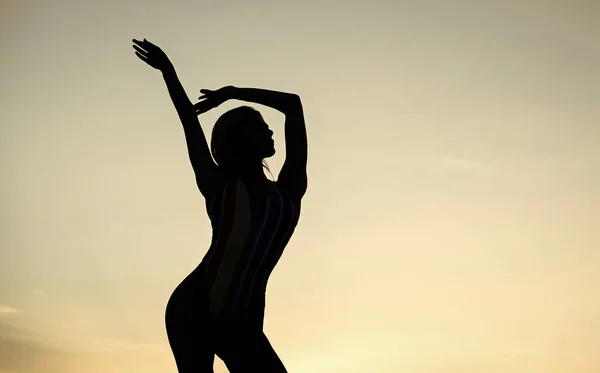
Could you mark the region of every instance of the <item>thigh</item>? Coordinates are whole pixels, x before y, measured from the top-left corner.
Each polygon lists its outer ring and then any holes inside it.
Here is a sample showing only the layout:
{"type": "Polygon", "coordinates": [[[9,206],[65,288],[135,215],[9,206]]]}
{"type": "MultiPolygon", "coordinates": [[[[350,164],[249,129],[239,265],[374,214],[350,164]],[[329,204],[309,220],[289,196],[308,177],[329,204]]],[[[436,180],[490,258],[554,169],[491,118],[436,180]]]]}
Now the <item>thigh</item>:
{"type": "Polygon", "coordinates": [[[265,334],[262,331],[250,333],[230,333],[226,340],[222,340],[219,344],[216,353],[223,361],[230,373],[248,373],[252,372],[271,373],[287,373],[287,372],[282,362],[274,350],[265,334]]]}
{"type": "Polygon", "coordinates": [[[209,344],[202,338],[190,339],[186,336],[176,335],[169,333],[169,341],[176,365],[178,373],[213,373],[214,359],[214,352],[209,344]]]}

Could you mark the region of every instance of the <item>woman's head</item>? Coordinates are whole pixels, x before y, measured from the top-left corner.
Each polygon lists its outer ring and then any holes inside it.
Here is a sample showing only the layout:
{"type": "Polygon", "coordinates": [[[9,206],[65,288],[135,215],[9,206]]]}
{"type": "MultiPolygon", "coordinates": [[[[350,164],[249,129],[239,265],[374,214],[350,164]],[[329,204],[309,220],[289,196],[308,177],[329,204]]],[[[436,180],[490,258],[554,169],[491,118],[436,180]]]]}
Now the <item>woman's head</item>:
{"type": "Polygon", "coordinates": [[[275,154],[274,143],[272,137],[273,133],[269,128],[259,111],[247,106],[243,106],[231,110],[221,115],[216,122],[212,132],[211,145],[211,150],[217,164],[222,167],[231,167],[242,166],[255,163],[259,163],[265,159],[275,154]]]}

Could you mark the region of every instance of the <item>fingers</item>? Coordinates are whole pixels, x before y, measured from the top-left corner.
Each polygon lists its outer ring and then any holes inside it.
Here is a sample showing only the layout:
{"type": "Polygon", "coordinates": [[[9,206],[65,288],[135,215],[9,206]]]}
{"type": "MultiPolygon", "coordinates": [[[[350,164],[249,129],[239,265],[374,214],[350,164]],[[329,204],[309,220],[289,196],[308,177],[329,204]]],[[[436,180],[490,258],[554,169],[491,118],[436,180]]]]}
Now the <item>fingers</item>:
{"type": "Polygon", "coordinates": [[[198,114],[204,113],[216,107],[214,103],[209,100],[203,99],[205,100],[200,101],[193,105],[195,109],[195,112],[198,114]]]}
{"type": "Polygon", "coordinates": [[[195,113],[197,114],[201,114],[209,111],[211,108],[209,107],[197,105],[195,105],[195,113]]]}
{"type": "Polygon", "coordinates": [[[199,108],[212,108],[216,106],[209,101],[205,100],[202,101],[200,101],[195,104],[194,103],[194,107],[199,108]]]}
{"type": "Polygon", "coordinates": [[[147,43],[145,41],[141,41],[136,39],[132,39],[132,42],[140,46],[145,46],[143,45],[147,43]]]}
{"type": "Polygon", "coordinates": [[[138,52],[135,52],[136,56],[137,56],[142,60],[145,62],[149,62],[148,61],[147,57],[146,57],[138,52]]]}
{"type": "Polygon", "coordinates": [[[156,47],[156,45],[151,42],[146,40],[147,39],[142,40],[148,45],[152,47],[156,47]]]}
{"type": "Polygon", "coordinates": [[[141,41],[136,39],[132,39],[133,43],[137,44],[139,46],[143,47],[143,48],[148,50],[151,48],[157,48],[157,46],[145,39],[144,39],[141,41]]]}
{"type": "Polygon", "coordinates": [[[197,116],[198,115],[211,111],[209,110],[213,108],[198,108],[198,110],[197,108],[195,112],[197,116]]]}
{"type": "Polygon", "coordinates": [[[200,89],[200,91],[202,94],[199,98],[200,100],[209,98],[209,97],[215,92],[207,89],[200,89]]]}
{"type": "Polygon", "coordinates": [[[147,51],[141,48],[136,45],[133,45],[133,48],[138,52],[143,55],[147,55],[148,53],[147,51]]]}

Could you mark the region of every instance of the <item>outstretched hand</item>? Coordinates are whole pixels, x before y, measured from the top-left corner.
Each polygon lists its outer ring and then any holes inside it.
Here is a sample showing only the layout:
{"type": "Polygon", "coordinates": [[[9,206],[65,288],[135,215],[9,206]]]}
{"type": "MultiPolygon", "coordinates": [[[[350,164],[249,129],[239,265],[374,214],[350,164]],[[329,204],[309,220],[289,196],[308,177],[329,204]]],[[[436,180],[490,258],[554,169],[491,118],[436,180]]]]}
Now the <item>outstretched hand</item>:
{"type": "Polygon", "coordinates": [[[141,41],[133,39],[134,46],[132,47],[136,50],[135,54],[142,60],[152,67],[159,70],[163,72],[173,67],[166,54],[159,47],[144,39],[141,41]]]}
{"type": "Polygon", "coordinates": [[[212,109],[217,107],[226,101],[232,98],[232,94],[235,89],[235,86],[226,86],[215,91],[210,90],[206,89],[202,89],[199,91],[203,94],[199,98],[200,101],[194,105],[195,110],[197,115],[204,113],[212,109]]]}

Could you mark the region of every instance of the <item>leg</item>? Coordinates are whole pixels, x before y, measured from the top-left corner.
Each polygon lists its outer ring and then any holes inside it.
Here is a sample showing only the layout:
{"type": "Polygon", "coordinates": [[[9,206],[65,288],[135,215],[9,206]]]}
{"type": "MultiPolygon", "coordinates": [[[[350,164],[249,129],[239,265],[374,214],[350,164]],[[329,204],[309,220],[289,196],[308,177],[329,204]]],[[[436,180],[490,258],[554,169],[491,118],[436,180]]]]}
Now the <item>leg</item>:
{"type": "Polygon", "coordinates": [[[222,359],[230,373],[287,373],[286,369],[263,332],[254,332],[241,335],[237,333],[235,337],[230,336],[218,345],[217,355],[222,359]]]}
{"type": "Polygon", "coordinates": [[[193,297],[186,296],[183,291],[182,287],[176,289],[168,303],[165,318],[168,339],[176,362],[178,373],[213,373],[214,357],[214,352],[212,336],[210,330],[208,318],[204,311],[206,307],[201,301],[199,296],[193,297]]]}
{"type": "Polygon", "coordinates": [[[214,359],[214,353],[211,346],[203,336],[191,337],[188,332],[174,331],[172,327],[168,333],[169,341],[175,360],[178,372],[181,373],[213,373],[214,359]]]}

